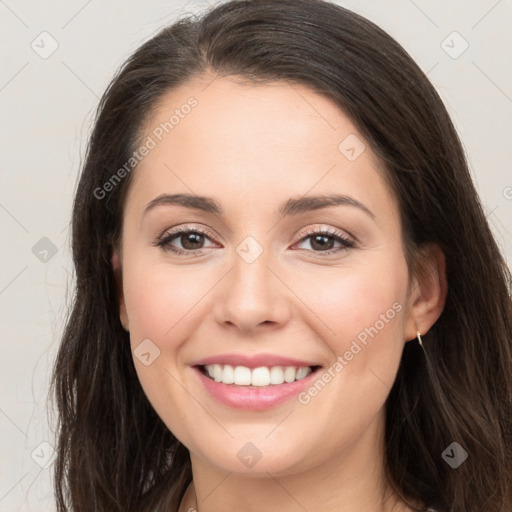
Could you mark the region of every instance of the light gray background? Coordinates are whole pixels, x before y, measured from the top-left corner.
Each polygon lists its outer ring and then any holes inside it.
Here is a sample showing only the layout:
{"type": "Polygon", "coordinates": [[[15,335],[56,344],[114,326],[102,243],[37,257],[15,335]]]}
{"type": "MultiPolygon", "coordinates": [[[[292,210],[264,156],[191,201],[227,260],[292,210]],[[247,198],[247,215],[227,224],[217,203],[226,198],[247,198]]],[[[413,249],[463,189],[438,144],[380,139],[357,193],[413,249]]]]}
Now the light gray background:
{"type": "MultiPolygon", "coordinates": [[[[72,291],[72,266],[70,258],[68,225],[76,180],[97,101],[114,73],[126,57],[157,30],[186,12],[195,12],[209,3],[153,0],[123,2],[119,0],[26,1],[0,0],[0,119],[1,133],[0,170],[0,326],[2,338],[0,420],[0,512],[54,510],[51,473],[53,433],[46,409],[49,376],[72,291]],[[32,49],[31,43],[41,52],[51,49],[51,39],[39,35],[46,30],[59,46],[46,60],[32,49]]],[[[492,227],[510,266],[512,259],[512,65],[512,0],[434,0],[348,0],[337,2],[369,18],[395,37],[427,73],[447,105],[465,146],[475,181],[492,227]],[[457,58],[452,58],[463,48],[465,39],[470,47],[457,58]]]]}

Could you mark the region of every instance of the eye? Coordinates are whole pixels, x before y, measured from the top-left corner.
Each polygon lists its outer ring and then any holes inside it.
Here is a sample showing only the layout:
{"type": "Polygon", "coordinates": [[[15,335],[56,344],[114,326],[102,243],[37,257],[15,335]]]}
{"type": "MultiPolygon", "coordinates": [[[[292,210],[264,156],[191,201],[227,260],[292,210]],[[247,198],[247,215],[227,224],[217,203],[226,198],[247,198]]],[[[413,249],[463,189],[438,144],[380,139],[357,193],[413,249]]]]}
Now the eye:
{"type": "Polygon", "coordinates": [[[204,249],[203,245],[205,239],[210,239],[209,233],[205,230],[198,228],[191,229],[189,228],[178,228],[175,230],[167,233],[160,239],[156,241],[155,245],[162,248],[163,250],[172,252],[179,254],[193,253],[204,249]],[[180,243],[181,247],[175,247],[172,243],[176,240],[180,243]]]}
{"type": "MultiPolygon", "coordinates": [[[[214,237],[208,231],[200,228],[191,228],[181,227],[167,233],[152,244],[159,247],[166,251],[181,255],[188,255],[200,253],[205,249],[204,244],[205,240],[210,240],[214,237]],[[173,244],[178,241],[182,247],[177,247],[173,244]]],[[[323,255],[328,255],[352,248],[356,247],[356,243],[336,230],[312,230],[305,234],[298,243],[308,242],[311,248],[306,251],[319,253],[323,255]],[[336,248],[332,248],[335,243],[341,244],[336,248]]]]}
{"type": "Polygon", "coordinates": [[[323,255],[328,255],[352,248],[356,247],[356,243],[344,235],[336,231],[324,230],[316,230],[308,232],[299,242],[300,243],[308,242],[313,251],[320,253],[323,255]],[[339,243],[342,247],[333,248],[333,243],[339,243]]]}

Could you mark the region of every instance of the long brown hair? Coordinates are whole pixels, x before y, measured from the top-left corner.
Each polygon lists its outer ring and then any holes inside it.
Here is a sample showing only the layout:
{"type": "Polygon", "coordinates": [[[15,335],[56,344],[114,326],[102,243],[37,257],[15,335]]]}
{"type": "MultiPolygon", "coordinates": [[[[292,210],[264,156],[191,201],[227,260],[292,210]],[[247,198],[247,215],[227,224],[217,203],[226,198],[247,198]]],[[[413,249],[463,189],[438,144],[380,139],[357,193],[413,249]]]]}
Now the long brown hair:
{"type": "Polygon", "coordinates": [[[188,452],[156,414],[142,390],[135,371],[128,335],[120,324],[115,279],[110,260],[112,247],[119,239],[123,203],[133,170],[106,192],[104,186],[130,158],[140,142],[142,125],[164,93],[208,71],[220,76],[237,76],[249,82],[279,81],[302,84],[334,101],[350,118],[380,159],[399,205],[407,258],[412,271],[416,268],[418,250],[426,243],[437,243],[445,254],[448,290],[444,312],[423,339],[424,353],[416,343],[406,343],[397,377],[386,403],[386,448],[388,477],[401,496],[418,499],[445,512],[510,512],[512,508],[512,277],[493,237],[469,173],[461,143],[441,99],[420,68],[394,39],[369,21],[337,5],[319,0],[251,0],[225,2],[201,15],[183,17],[142,45],[119,70],[101,99],[75,197],[72,224],[72,248],[76,274],[76,291],[52,375],[52,388],[59,414],[55,486],[58,512],[130,512],[175,510],[192,476],[188,452]],[[441,456],[454,441],[470,455],[467,460],[455,470],[441,456]]]}

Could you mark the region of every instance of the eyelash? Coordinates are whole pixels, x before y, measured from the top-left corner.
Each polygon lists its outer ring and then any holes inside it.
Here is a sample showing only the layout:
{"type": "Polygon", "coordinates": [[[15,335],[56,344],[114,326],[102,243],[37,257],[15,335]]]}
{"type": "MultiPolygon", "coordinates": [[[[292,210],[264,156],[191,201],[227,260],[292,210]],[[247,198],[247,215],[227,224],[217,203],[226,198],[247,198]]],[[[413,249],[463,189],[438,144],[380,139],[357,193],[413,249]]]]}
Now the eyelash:
{"type": "MultiPolygon", "coordinates": [[[[206,249],[186,250],[174,247],[169,243],[184,234],[200,234],[205,236],[208,238],[212,238],[209,232],[200,228],[177,228],[177,229],[167,234],[153,243],[153,245],[161,248],[165,251],[169,251],[179,255],[188,254],[186,255],[196,254],[205,250],[206,249]]],[[[356,243],[335,231],[327,230],[312,230],[304,234],[298,242],[299,243],[303,242],[314,235],[323,235],[332,238],[337,242],[341,243],[343,246],[325,251],[312,251],[308,250],[308,252],[312,252],[327,256],[339,252],[356,247],[356,243]]]]}

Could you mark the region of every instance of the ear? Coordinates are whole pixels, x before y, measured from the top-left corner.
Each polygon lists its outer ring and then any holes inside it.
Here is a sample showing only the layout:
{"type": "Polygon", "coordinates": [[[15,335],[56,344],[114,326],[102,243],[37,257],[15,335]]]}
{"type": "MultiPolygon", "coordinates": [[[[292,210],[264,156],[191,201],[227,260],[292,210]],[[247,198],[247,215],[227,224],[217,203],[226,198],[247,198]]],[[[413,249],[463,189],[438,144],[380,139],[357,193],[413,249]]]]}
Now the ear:
{"type": "Polygon", "coordinates": [[[418,265],[419,269],[416,275],[412,278],[409,291],[408,313],[406,319],[404,336],[406,340],[416,339],[418,330],[422,336],[431,328],[440,316],[445,306],[447,291],[446,264],[444,254],[438,245],[431,243],[422,248],[418,265]]]}
{"type": "Polygon", "coordinates": [[[121,324],[126,331],[129,331],[129,327],[128,318],[125,305],[123,288],[122,279],[122,268],[120,251],[113,247],[112,252],[111,261],[117,285],[117,293],[120,310],[119,312],[121,324]]]}

